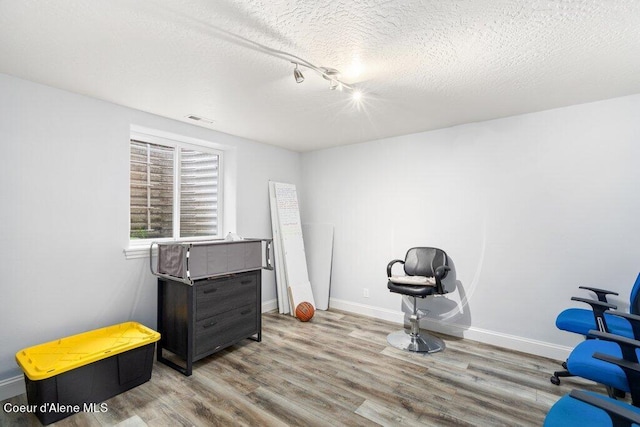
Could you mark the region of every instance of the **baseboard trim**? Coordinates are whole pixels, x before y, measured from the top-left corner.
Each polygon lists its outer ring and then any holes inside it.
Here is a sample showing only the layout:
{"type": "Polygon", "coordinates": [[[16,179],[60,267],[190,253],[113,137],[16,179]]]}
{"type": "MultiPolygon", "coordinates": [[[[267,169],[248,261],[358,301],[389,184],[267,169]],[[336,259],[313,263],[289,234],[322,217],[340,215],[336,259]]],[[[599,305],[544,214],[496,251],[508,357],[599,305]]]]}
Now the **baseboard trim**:
{"type": "Polygon", "coordinates": [[[23,375],[19,375],[14,377],[5,379],[0,381],[0,401],[25,393],[26,391],[23,375]]]}
{"type": "Polygon", "coordinates": [[[476,341],[508,349],[536,355],[562,361],[566,360],[573,348],[514,335],[497,332],[474,327],[465,328],[458,325],[450,324],[443,324],[433,320],[427,319],[421,320],[421,326],[434,331],[455,336],[459,336],[476,341]]]}
{"type": "Polygon", "coordinates": [[[261,307],[262,313],[271,312],[269,311],[278,310],[277,299],[274,299],[262,303],[261,307]]]}
{"type": "Polygon", "coordinates": [[[353,313],[401,324],[404,322],[404,313],[400,311],[397,311],[361,304],[333,298],[330,298],[330,308],[341,310],[353,313]]]}
{"type": "MultiPolygon", "coordinates": [[[[453,324],[443,323],[428,319],[421,319],[421,327],[432,331],[485,343],[508,349],[558,360],[566,360],[573,348],[555,344],[483,329],[475,327],[465,327],[453,324]]],[[[404,324],[405,312],[392,310],[331,298],[330,307],[336,309],[388,321],[399,324],[404,324]]]]}

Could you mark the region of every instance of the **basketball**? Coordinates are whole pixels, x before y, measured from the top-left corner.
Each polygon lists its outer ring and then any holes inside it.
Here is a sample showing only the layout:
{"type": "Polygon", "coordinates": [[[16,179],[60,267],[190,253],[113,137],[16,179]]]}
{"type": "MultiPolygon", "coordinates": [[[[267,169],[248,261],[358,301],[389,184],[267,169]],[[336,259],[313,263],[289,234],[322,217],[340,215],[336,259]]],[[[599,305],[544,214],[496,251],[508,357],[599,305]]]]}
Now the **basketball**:
{"type": "Polygon", "coordinates": [[[302,302],[296,307],[295,314],[298,319],[303,322],[309,321],[314,315],[315,310],[312,304],[308,302],[302,302]]]}

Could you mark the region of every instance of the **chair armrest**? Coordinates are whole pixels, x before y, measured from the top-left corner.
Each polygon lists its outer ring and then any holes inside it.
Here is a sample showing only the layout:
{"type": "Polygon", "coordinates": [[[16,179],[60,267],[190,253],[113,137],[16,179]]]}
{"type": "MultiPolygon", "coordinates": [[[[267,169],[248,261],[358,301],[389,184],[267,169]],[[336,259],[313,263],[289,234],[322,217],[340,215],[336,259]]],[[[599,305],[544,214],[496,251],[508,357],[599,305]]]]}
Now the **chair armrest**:
{"type": "Polygon", "coordinates": [[[635,350],[640,348],[640,341],[617,335],[605,332],[594,330],[589,330],[589,336],[600,339],[617,343],[620,347],[624,360],[633,362],[638,363],[637,355],[635,350]]]}
{"type": "Polygon", "coordinates": [[[626,372],[627,370],[632,371],[637,374],[640,374],[640,364],[616,357],[609,354],[601,353],[597,352],[593,354],[594,358],[610,363],[614,364],[622,368],[626,372]]]}
{"type": "Polygon", "coordinates": [[[440,279],[444,278],[451,269],[450,267],[445,265],[440,265],[442,266],[437,267],[434,272],[434,277],[435,275],[436,279],[440,279]]]}
{"type": "Polygon", "coordinates": [[[395,259],[397,260],[392,260],[387,266],[387,276],[388,278],[392,276],[392,272],[391,274],[392,267],[395,263],[399,263],[404,264],[404,262],[403,260],[395,259]]]}
{"type": "Polygon", "coordinates": [[[640,322],[640,315],[636,315],[624,312],[618,311],[609,311],[608,314],[613,315],[620,317],[622,317],[631,321],[630,323],[633,323],[640,322]]]}
{"type": "Polygon", "coordinates": [[[446,293],[446,292],[442,284],[442,279],[445,278],[448,272],[451,268],[449,266],[445,265],[441,265],[436,268],[434,272],[434,276],[436,280],[436,290],[438,294],[442,294],[446,293]]]}
{"type": "Polygon", "coordinates": [[[594,310],[597,308],[603,311],[610,309],[616,310],[617,306],[613,304],[606,302],[598,301],[586,298],[578,297],[572,297],[571,300],[573,301],[577,301],[586,303],[590,305],[591,305],[594,310]]]}
{"type": "Polygon", "coordinates": [[[591,291],[595,293],[599,301],[604,302],[608,302],[607,299],[606,295],[610,294],[618,296],[619,294],[615,292],[608,290],[593,287],[583,286],[579,286],[579,289],[583,289],[591,291]]]}
{"type": "Polygon", "coordinates": [[[597,330],[591,330],[587,333],[591,336],[596,338],[614,342],[623,345],[631,346],[635,348],[640,348],[640,340],[637,340],[618,335],[606,332],[602,332],[597,330]]]}
{"type": "Polygon", "coordinates": [[[608,414],[612,421],[612,425],[622,425],[629,426],[633,423],[640,424],[640,414],[624,407],[613,403],[607,400],[599,398],[585,392],[576,390],[571,390],[570,395],[571,397],[603,410],[608,414]]]}

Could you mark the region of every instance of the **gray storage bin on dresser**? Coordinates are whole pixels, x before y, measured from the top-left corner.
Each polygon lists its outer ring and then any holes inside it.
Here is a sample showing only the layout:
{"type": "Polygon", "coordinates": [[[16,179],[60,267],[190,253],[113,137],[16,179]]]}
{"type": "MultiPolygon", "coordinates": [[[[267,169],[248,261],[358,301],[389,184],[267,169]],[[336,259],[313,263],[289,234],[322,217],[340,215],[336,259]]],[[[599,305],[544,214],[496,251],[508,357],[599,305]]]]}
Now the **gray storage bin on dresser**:
{"type": "MultiPolygon", "coordinates": [[[[157,270],[152,267],[152,272],[162,277],[172,278],[183,281],[193,281],[223,274],[246,271],[263,268],[263,259],[262,240],[256,239],[248,239],[237,241],[174,242],[166,243],[154,243],[158,248],[157,270]]],[[[270,262],[267,255],[267,263],[270,262]]]]}

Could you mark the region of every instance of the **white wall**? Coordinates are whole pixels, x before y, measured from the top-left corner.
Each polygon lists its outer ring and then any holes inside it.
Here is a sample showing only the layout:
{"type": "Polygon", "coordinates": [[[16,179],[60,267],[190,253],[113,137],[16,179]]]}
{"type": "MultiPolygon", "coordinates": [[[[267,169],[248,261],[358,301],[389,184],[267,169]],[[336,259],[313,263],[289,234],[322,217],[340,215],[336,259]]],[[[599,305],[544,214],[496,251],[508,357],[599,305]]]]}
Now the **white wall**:
{"type": "MultiPolygon", "coordinates": [[[[638,160],[640,156],[640,95],[303,154],[287,151],[6,76],[0,75],[0,355],[0,384],[20,374],[13,356],[19,349],[65,335],[126,320],[135,320],[156,327],[156,288],[145,259],[125,260],[123,252],[128,240],[128,137],[131,124],[232,146],[236,193],[228,195],[237,212],[232,229],[245,236],[270,237],[267,180],[297,183],[303,223],[330,222],[336,226],[331,306],[402,321],[402,298],[387,291],[384,268],[390,259],[403,257],[407,248],[416,245],[440,246],[448,252],[455,267],[446,285],[458,287],[451,294],[429,305],[438,328],[478,339],[552,356],[579,340],[554,328],[555,315],[570,304],[579,284],[592,284],[619,290],[622,309],[640,265],[640,201],[638,160]],[[363,298],[363,288],[369,288],[370,298],[363,298]]],[[[276,299],[273,272],[263,272],[263,303],[276,299]]]]}
{"type": "MultiPolygon", "coordinates": [[[[223,144],[231,148],[231,182],[236,188],[235,194],[228,194],[230,204],[235,205],[237,216],[228,220],[234,231],[245,237],[271,237],[268,195],[268,179],[299,184],[300,178],[300,161],[298,153],[265,145],[29,82],[0,74],[0,340],[0,383],[21,373],[14,359],[15,353],[22,348],[82,331],[133,319],[151,327],[156,327],[156,279],[149,273],[148,259],[126,260],[122,251],[128,244],[129,129],[132,124],[223,144]]],[[[273,272],[263,271],[263,303],[276,299],[273,272]]]]}
{"type": "Polygon", "coordinates": [[[385,267],[390,260],[402,257],[411,246],[437,246],[447,251],[456,267],[447,284],[458,287],[454,292],[429,304],[432,311],[426,326],[488,342],[559,358],[579,339],[554,327],[555,316],[571,304],[570,297],[579,293],[577,285],[595,285],[620,291],[621,309],[628,305],[629,291],[640,268],[640,95],[593,103],[302,154],[302,218],[305,223],[326,222],[335,224],[334,260],[331,287],[331,306],[398,321],[402,321],[402,298],[386,290],[385,267]],[[363,298],[363,288],[369,288],[370,298],[363,298]]]}

